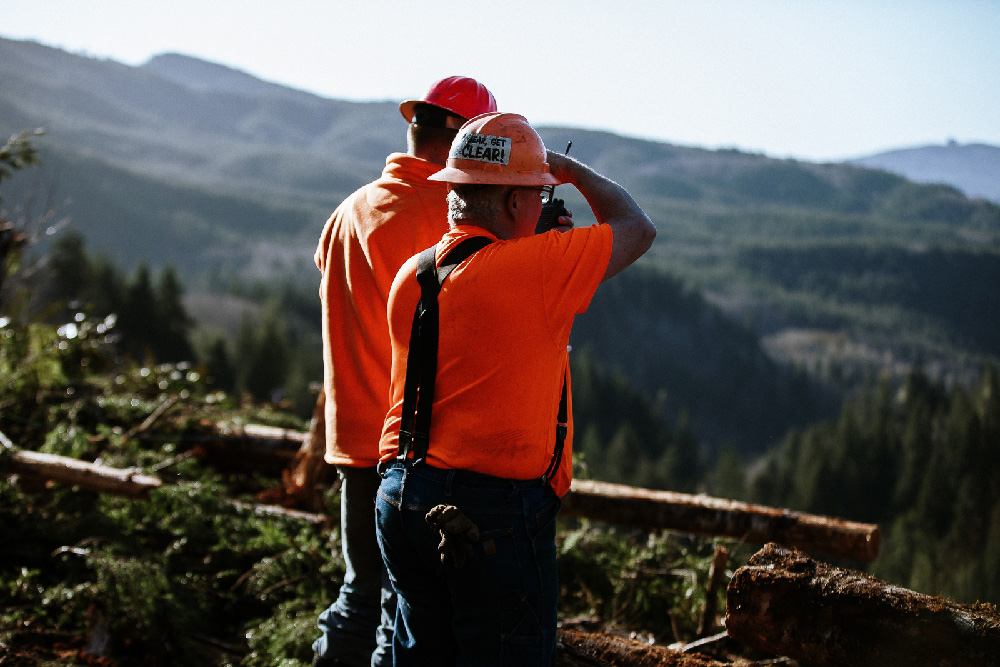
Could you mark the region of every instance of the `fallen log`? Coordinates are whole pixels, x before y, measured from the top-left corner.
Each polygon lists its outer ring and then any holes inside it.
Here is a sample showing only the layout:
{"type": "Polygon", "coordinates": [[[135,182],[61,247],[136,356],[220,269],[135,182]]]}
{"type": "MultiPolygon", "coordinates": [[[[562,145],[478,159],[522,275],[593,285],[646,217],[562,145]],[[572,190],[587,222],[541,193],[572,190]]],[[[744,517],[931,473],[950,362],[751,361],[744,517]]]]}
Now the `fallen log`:
{"type": "Polygon", "coordinates": [[[695,653],[689,654],[663,647],[601,633],[585,633],[569,630],[560,630],[557,639],[556,667],[735,667],[741,663],[720,662],[704,655],[695,653]]]}
{"type": "Polygon", "coordinates": [[[730,537],[758,544],[774,542],[814,554],[871,562],[877,557],[880,544],[880,533],[877,525],[850,521],[705,496],[646,489],[590,480],[574,480],[563,502],[562,515],[567,516],[580,516],[611,523],[639,526],[648,529],[666,529],[695,534],[730,537]]]}
{"type": "Polygon", "coordinates": [[[213,426],[213,432],[196,436],[186,435],[182,438],[182,442],[196,446],[204,452],[204,458],[235,468],[281,470],[287,467],[308,437],[308,433],[296,430],[253,424],[238,426],[226,423],[218,423],[213,426]]]}
{"type": "MultiPolygon", "coordinates": [[[[611,523],[633,525],[649,529],[665,529],[704,535],[730,537],[758,544],[776,542],[814,554],[871,562],[876,559],[880,546],[879,528],[874,525],[709,497],[646,489],[589,480],[574,480],[570,490],[563,499],[562,515],[581,516],[611,523]]],[[[310,433],[247,426],[239,433],[228,436],[228,442],[244,443],[263,440],[272,444],[293,441],[301,443],[294,460],[283,472],[282,487],[267,493],[262,499],[304,509],[316,509],[314,486],[329,475],[330,467],[322,458],[325,451],[323,412],[324,395],[318,397],[310,433]]]]}
{"type": "Polygon", "coordinates": [[[735,573],[727,591],[726,628],[731,638],[747,646],[818,666],[891,667],[947,666],[952,667],[1000,667],[1000,614],[994,606],[984,604],[964,605],[887,584],[868,575],[819,563],[796,552],[768,544],[735,573]]]}
{"type": "Polygon", "coordinates": [[[164,483],[160,478],[142,473],[140,469],[122,469],[112,468],[67,457],[30,451],[16,451],[11,454],[9,465],[9,472],[28,477],[80,487],[99,492],[132,497],[144,497],[153,489],[161,487],[164,483]]]}
{"type": "MultiPolygon", "coordinates": [[[[61,456],[30,451],[11,451],[5,472],[35,481],[54,482],[98,492],[137,498],[148,498],[150,492],[165,485],[164,481],[156,476],[145,474],[139,469],[119,469],[61,456]]],[[[335,521],[327,515],[296,510],[279,506],[248,503],[232,500],[233,505],[247,511],[266,516],[277,516],[308,522],[328,529],[335,521]]]]}

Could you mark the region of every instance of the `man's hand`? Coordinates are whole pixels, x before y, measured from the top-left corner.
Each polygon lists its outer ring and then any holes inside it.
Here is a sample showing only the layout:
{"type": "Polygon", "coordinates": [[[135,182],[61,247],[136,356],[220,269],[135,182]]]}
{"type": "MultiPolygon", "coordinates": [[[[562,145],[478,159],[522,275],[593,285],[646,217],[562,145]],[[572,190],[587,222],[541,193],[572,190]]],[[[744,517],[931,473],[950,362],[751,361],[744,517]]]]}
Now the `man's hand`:
{"type": "Polygon", "coordinates": [[[436,506],[425,515],[425,521],[438,529],[441,535],[441,540],[438,546],[441,563],[444,564],[450,555],[457,570],[464,565],[465,559],[473,553],[471,544],[479,539],[479,528],[455,506],[442,504],[436,506]]]}
{"type": "Polygon", "coordinates": [[[579,162],[563,154],[547,150],[547,161],[549,165],[550,171],[554,177],[562,183],[566,183],[575,184],[574,181],[578,167],[583,166],[579,162]]]}

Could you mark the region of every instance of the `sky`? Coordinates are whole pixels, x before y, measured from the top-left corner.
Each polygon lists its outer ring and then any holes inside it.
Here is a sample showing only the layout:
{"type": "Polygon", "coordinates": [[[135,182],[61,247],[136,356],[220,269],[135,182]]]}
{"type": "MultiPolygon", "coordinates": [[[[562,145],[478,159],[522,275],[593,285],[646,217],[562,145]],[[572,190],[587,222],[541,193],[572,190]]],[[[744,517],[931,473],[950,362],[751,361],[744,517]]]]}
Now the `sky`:
{"type": "Polygon", "coordinates": [[[475,0],[167,0],[160,2],[119,0],[0,0],[0,37],[29,39],[77,53],[138,66],[160,52],[180,53],[236,68],[261,78],[332,98],[363,101],[419,99],[437,79],[453,75],[471,76],[483,82],[496,96],[500,110],[520,113],[535,125],[557,125],[611,131],[624,135],[710,149],[729,148],[812,161],[836,161],[888,150],[949,142],[1000,144],[1000,0],[513,0],[482,2],[475,0]]]}

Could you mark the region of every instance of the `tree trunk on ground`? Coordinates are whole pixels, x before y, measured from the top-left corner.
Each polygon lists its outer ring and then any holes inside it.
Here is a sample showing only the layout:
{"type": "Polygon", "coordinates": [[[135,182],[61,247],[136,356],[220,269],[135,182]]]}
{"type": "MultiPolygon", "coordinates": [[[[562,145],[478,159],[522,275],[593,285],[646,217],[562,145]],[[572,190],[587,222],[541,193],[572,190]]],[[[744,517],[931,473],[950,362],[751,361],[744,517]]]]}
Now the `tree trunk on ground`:
{"type": "Polygon", "coordinates": [[[701,654],[687,654],[664,647],[651,645],[606,634],[591,634],[568,630],[558,632],[557,667],[733,667],[733,663],[719,662],[701,654]]]}
{"type": "Polygon", "coordinates": [[[990,605],[964,605],[893,586],[867,575],[816,562],[800,554],[770,543],[734,574],[728,589],[726,625],[730,637],[748,646],[817,666],[884,667],[1000,667],[1000,614],[990,605]]]}
{"type": "Polygon", "coordinates": [[[586,480],[574,480],[570,490],[563,500],[562,515],[581,516],[612,523],[673,530],[697,534],[731,537],[758,544],[775,542],[814,554],[871,562],[877,557],[880,543],[878,526],[704,496],[696,496],[664,491],[642,489],[616,484],[586,480]]]}
{"type": "Polygon", "coordinates": [[[162,486],[163,482],[157,477],[145,474],[136,469],[115,469],[66,457],[29,451],[17,451],[12,454],[8,471],[22,476],[76,486],[99,492],[134,497],[145,497],[151,490],[162,486]]]}
{"type": "MultiPolygon", "coordinates": [[[[137,469],[118,469],[61,456],[28,451],[16,451],[11,453],[7,472],[35,481],[54,482],[102,493],[108,493],[136,498],[148,498],[150,492],[165,485],[159,477],[146,474],[137,469]]],[[[327,515],[300,511],[279,506],[254,504],[230,500],[236,507],[262,515],[277,516],[304,521],[326,528],[335,522],[327,515]]]]}

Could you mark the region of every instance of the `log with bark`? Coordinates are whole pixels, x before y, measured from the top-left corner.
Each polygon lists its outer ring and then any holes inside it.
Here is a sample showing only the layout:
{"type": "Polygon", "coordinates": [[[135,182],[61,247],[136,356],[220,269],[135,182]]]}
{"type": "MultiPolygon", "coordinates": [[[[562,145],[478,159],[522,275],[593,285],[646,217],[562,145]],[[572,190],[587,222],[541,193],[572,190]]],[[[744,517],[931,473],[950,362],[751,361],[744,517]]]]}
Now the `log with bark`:
{"type": "Polygon", "coordinates": [[[589,480],[574,480],[570,490],[563,500],[562,514],[566,516],[581,516],[612,523],[638,526],[649,529],[666,529],[696,534],[730,537],[762,545],[773,541],[814,554],[871,562],[877,557],[880,541],[878,525],[862,523],[704,496],[645,489],[589,480]]]}
{"type": "Polygon", "coordinates": [[[796,552],[768,544],[735,573],[728,587],[726,625],[729,636],[744,645],[818,666],[895,667],[945,666],[950,667],[1000,667],[1000,615],[995,607],[986,604],[964,605],[890,585],[871,576],[814,561],[796,552]]]}

